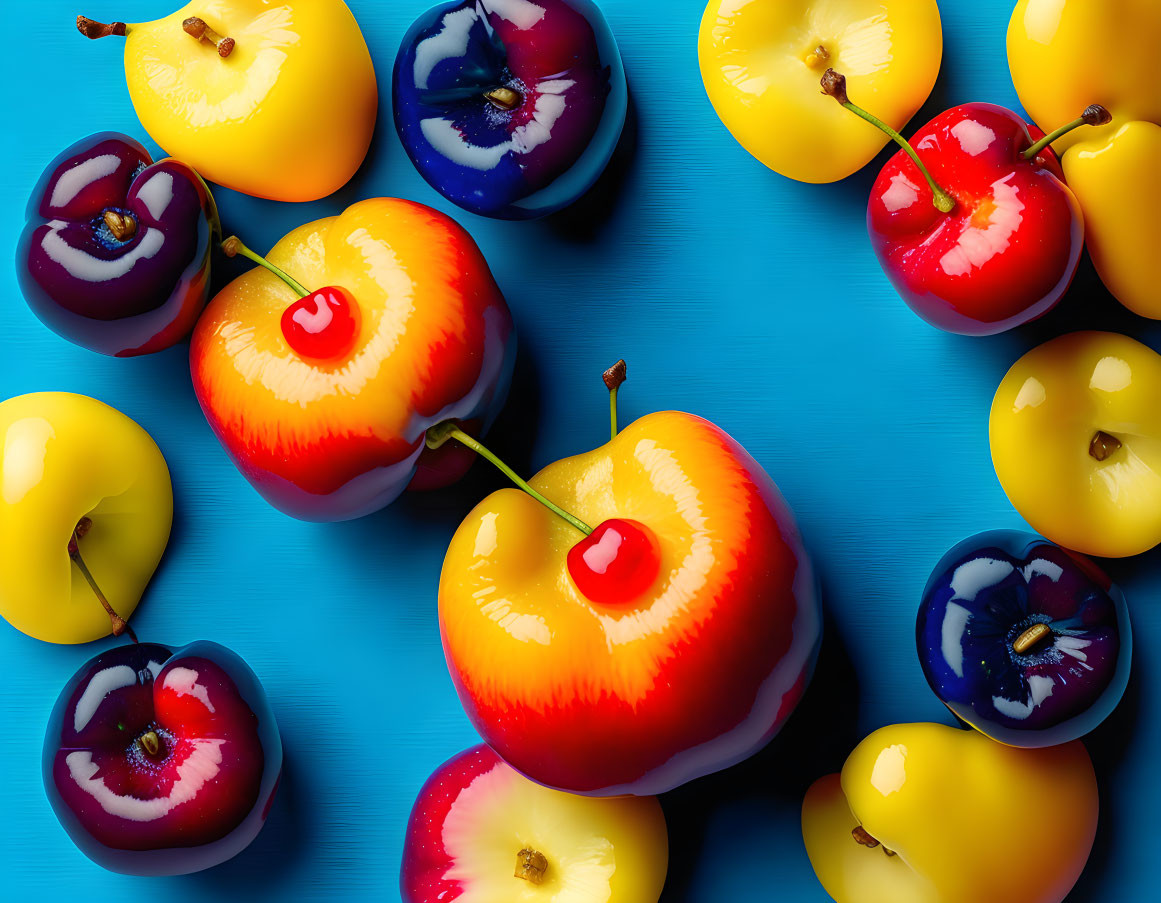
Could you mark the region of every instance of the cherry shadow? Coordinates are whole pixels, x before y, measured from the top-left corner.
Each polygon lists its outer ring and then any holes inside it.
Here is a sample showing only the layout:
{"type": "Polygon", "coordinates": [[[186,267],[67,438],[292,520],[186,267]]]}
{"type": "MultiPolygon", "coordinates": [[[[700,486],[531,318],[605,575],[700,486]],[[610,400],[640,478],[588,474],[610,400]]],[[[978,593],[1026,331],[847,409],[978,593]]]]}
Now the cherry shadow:
{"type": "Polygon", "coordinates": [[[808,786],[821,776],[838,770],[858,741],[859,686],[853,662],[830,613],[824,610],[823,642],[812,682],[798,707],[778,736],[759,753],[730,769],[702,778],[662,796],[669,829],[670,863],[663,903],[693,903],[698,865],[704,863],[714,813],[726,807],[750,805],[773,818],[788,811],[797,812],[808,786]]]}

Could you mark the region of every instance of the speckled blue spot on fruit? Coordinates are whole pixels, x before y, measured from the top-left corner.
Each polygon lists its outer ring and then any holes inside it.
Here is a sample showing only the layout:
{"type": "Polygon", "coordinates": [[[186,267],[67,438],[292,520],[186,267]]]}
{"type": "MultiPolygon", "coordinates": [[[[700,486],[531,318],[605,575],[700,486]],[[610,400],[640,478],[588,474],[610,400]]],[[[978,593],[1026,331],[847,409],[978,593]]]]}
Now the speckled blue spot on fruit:
{"type": "Polygon", "coordinates": [[[542,0],[514,3],[463,0],[434,7],[419,18],[403,39],[393,71],[394,121],[405,149],[422,176],[445,197],[469,211],[498,218],[525,219],[542,216],[568,206],[590,188],[610,161],[623,127],[627,109],[627,87],[618,48],[600,10],[588,0],[542,0]],[[497,88],[513,91],[514,103],[510,108],[487,98],[497,88]]]}
{"type": "Polygon", "coordinates": [[[917,622],[917,643],[922,668],[933,690],[957,716],[994,739],[1011,745],[1033,747],[1060,744],[1085,735],[1107,717],[1123,694],[1130,670],[1131,638],[1127,607],[1121,591],[1091,562],[1034,535],[1015,531],[990,531],[961,542],[942,558],[927,584],[917,622]],[[1029,632],[1038,623],[1048,628],[1029,632]]]}

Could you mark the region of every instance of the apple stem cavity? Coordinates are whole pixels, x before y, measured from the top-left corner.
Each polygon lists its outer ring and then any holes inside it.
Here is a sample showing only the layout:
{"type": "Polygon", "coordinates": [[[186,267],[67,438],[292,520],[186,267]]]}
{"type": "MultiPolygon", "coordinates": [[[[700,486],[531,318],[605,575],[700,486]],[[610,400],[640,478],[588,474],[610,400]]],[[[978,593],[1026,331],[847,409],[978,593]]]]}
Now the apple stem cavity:
{"type": "Polygon", "coordinates": [[[1102,430],[1098,430],[1094,435],[1089,446],[1089,455],[1097,461],[1102,462],[1106,460],[1122,447],[1121,441],[1114,436],[1102,430]]]}
{"type": "Polygon", "coordinates": [[[230,236],[221,243],[220,248],[226,256],[232,258],[239,254],[249,259],[268,270],[284,282],[302,298],[308,296],[310,292],[285,272],[249,248],[236,236],[230,236]]]}
{"type": "Polygon", "coordinates": [[[487,460],[503,473],[518,487],[581,532],[587,536],[592,533],[592,528],[578,518],[549,500],[534,489],[493,453],[477,440],[459,429],[453,421],[444,421],[428,429],[426,434],[425,443],[428,448],[434,450],[439,448],[450,439],[454,439],[487,460]]]}
{"type": "Polygon", "coordinates": [[[92,526],[92,520],[86,516],[78,521],[68,545],[68,552],[72,561],[77,567],[108,615],[112,625],[112,634],[117,637],[127,633],[134,643],[139,643],[138,638],[133,630],[123,618],[116,613],[99,587],[81,555],[79,548],[79,540],[88,533],[92,526]]]}
{"type": "Polygon", "coordinates": [[[909,142],[898,132],[872,114],[849,101],[846,88],[846,77],[832,68],[827,68],[820,82],[824,94],[832,97],[842,106],[876,127],[886,134],[908,154],[926,180],[933,194],[933,204],[940,212],[949,213],[955,208],[955,199],[938,185],[909,142]]]}
{"type": "Polygon", "coordinates": [[[605,385],[609,391],[610,397],[611,439],[615,439],[618,433],[618,418],[617,399],[619,388],[627,380],[627,364],[623,358],[604,372],[602,377],[605,385]]]}
{"type": "Polygon", "coordinates": [[[1112,118],[1111,113],[1104,107],[1098,104],[1092,104],[1086,108],[1080,117],[1048,134],[1033,144],[1021,154],[1022,158],[1029,161],[1034,159],[1039,153],[1063,135],[1075,129],[1085,125],[1097,126],[1109,123],[1112,118]]]}
{"type": "Polygon", "coordinates": [[[122,242],[126,242],[132,239],[137,231],[137,221],[132,215],[113,210],[108,210],[104,213],[103,220],[105,225],[116,240],[122,242]]]}
{"type": "Polygon", "coordinates": [[[124,22],[103,23],[78,15],[76,19],[76,27],[81,34],[90,39],[97,39],[112,36],[118,36],[125,37],[131,28],[124,22]]]}
{"type": "Polygon", "coordinates": [[[517,854],[514,876],[529,881],[536,886],[542,884],[548,867],[548,862],[544,854],[536,850],[523,848],[517,854]]]}
{"type": "Polygon", "coordinates": [[[492,105],[501,110],[506,111],[511,111],[520,105],[523,100],[523,96],[518,92],[508,87],[503,86],[499,86],[485,93],[484,96],[492,105]]]}
{"type": "Polygon", "coordinates": [[[182,27],[185,32],[197,40],[214,45],[220,58],[226,59],[233,51],[236,43],[233,38],[223,36],[214,31],[201,17],[189,17],[182,22],[182,27]]]}

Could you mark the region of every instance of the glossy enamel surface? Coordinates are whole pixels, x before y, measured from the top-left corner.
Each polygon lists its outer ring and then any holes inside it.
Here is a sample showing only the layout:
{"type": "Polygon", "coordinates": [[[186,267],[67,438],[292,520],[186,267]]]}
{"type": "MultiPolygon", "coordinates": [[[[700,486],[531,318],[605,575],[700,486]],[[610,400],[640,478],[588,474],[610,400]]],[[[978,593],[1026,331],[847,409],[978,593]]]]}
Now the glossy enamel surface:
{"type": "Polygon", "coordinates": [[[255,196],[285,201],[305,201],[325,197],[344,185],[359,167],[369,146],[377,112],[376,80],[370,54],[356,21],[342,0],[289,0],[280,4],[262,0],[196,0],[160,20],[130,26],[125,48],[125,67],[130,96],[143,126],[168,153],[188,163],[209,180],[255,196]],[[182,21],[191,16],[201,17],[216,33],[234,38],[235,48],[224,60],[212,44],[196,40],[182,30],[182,21]]]}
{"type": "Polygon", "coordinates": [[[175,651],[155,644],[120,645],[98,655],[79,670],[59,696],[46,731],[42,765],[46,793],[61,824],[84,854],[109,870],[140,875],[184,874],[220,864],[248,846],[262,827],[281,772],[283,750],[274,717],[258,679],[241,658],[218,644],[201,641],[175,651]],[[150,750],[140,738],[151,731],[156,738],[156,751],[150,750]]]}
{"type": "Polygon", "coordinates": [[[824,776],[808,790],[802,809],[803,839],[817,876],[835,903],[1063,903],[1088,860],[1097,826],[1098,796],[1094,770],[1081,742],[1041,749],[1022,749],[998,744],[978,733],[935,724],[903,724],[882,728],[863,740],[848,757],[840,775],[824,776]],[[857,844],[850,832],[859,825],[882,845],[873,848],[857,844]],[[882,846],[897,853],[887,857],[882,846]]]}
{"type": "Polygon", "coordinates": [[[1132,646],[1128,609],[1123,594],[1092,562],[1029,533],[998,529],[957,543],[938,563],[925,589],[916,628],[920,663],[933,690],[954,714],[995,740],[1017,746],[1040,747],[1076,740],[1100,724],[1118,704],[1129,678],[1132,646]],[[1043,624],[1052,632],[1034,646],[1022,650],[1017,640],[1035,624],[1043,624]]]}
{"type": "Polygon", "coordinates": [[[929,0],[709,0],[701,22],[698,50],[702,79],[713,108],[739,143],[762,163],[781,174],[805,182],[834,182],[854,173],[871,161],[888,140],[882,132],[847,112],[819,91],[819,79],[828,66],[847,75],[851,98],[899,130],[923,104],[935,84],[942,57],[942,31],[938,5],[929,0]]]}
{"type": "Polygon", "coordinates": [[[1037,532],[1067,548],[1102,557],[1121,557],[1145,552],[1161,540],[1161,356],[1136,340],[1114,333],[1080,332],[1058,337],[1028,352],[1013,365],[999,386],[991,407],[990,432],[992,459],[999,480],[1012,504],[1037,532]],[[1120,442],[1121,446],[1104,460],[1096,460],[1088,451],[1097,432],[1102,430],[1120,442]]]}
{"type": "Polygon", "coordinates": [[[17,248],[16,269],[22,292],[35,314],[55,332],[84,347],[109,355],[129,356],[162,350],[187,337],[209,293],[211,222],[216,216],[208,188],[191,168],[172,158],[154,163],[145,149],[128,136],[103,131],[75,142],[49,163],[29,198],[24,230],[17,248]],[[134,234],[118,241],[103,220],[107,210],[131,217],[137,226],[134,234]]]}
{"type": "MultiPolygon", "coordinates": [[[[190,347],[195,392],[212,428],[243,474],[275,507],[305,520],[344,520],[379,510],[402,492],[422,464],[425,429],[449,417],[471,422],[477,432],[491,422],[506,396],[515,350],[512,316],[472,237],[445,215],[413,202],[382,198],[358,202],[339,215],[309,223],[287,234],[266,257],[309,289],[337,285],[357,306],[358,334],[348,354],[326,361],[300,356],[288,342],[281,323],[285,310],[299,301],[293,290],[264,268],[256,268],[230,283],[212,300],[195,331],[190,347]]],[[[436,458],[424,485],[445,485],[462,475],[472,458],[436,458]],[[439,470],[438,461],[454,463],[439,470]]]]}
{"type": "Polygon", "coordinates": [[[657,903],[667,870],[668,842],[664,815],[655,797],[629,797],[607,800],[576,796],[540,786],[517,773],[486,746],[478,746],[461,753],[438,768],[423,786],[412,810],[404,846],[400,887],[404,903],[657,903]],[[525,848],[543,853],[548,863],[541,885],[513,875],[517,853],[525,848]]]}
{"type": "Polygon", "coordinates": [[[947,215],[933,207],[931,190],[914,162],[900,149],[882,170],[873,187],[866,217],[873,247],[895,289],[915,312],[938,328],[967,335],[989,335],[1038,318],[1057,304],[1074,277],[1083,245],[1083,217],[1050,149],[1029,162],[1019,156],[1042,135],[1010,110],[990,104],[972,103],[949,109],[919,130],[909,141],[938,184],[956,199],[956,207],[947,215]]]}
{"type": "Polygon", "coordinates": [[[53,643],[85,643],[111,634],[110,619],[69,557],[68,544],[81,517],[91,518],[92,526],[78,544],[85,562],[119,616],[129,620],[167,545],[173,513],[173,498],[168,466],[154,441],[140,426],[116,410],[92,398],[69,393],[49,392],[23,395],[0,402],[0,613],[10,624],[30,636],[53,643]]]}
{"type": "Polygon", "coordinates": [[[546,215],[575,201],[593,184],[609,162],[625,124],[628,90],[619,50],[602,12],[589,0],[480,0],[460,0],[433,7],[418,19],[403,38],[395,64],[393,86],[395,124],[404,147],[423,177],[449,200],[474,213],[508,219],[526,219],[546,215]],[[513,91],[514,106],[495,104],[484,96],[497,87],[513,91]]]}
{"type": "Polygon", "coordinates": [[[1085,212],[1087,248],[1104,283],[1119,300],[1136,313],[1156,319],[1161,318],[1161,293],[1157,287],[1154,257],[1161,235],[1161,180],[1157,162],[1161,157],[1161,55],[1161,6],[1149,0],[1127,0],[1117,3],[1095,3],[1082,0],[1019,0],[1012,15],[1007,36],[1008,57],[1013,81],[1023,106],[1040,126],[1049,130],[1076,117],[1089,103],[1101,103],[1113,114],[1112,123],[1099,128],[1081,130],[1063,137],[1057,146],[1068,181],[1085,212]]]}
{"type": "Polygon", "coordinates": [[[712,424],[688,414],[669,412],[643,416],[598,450],[548,465],[530,485],[590,525],[614,517],[636,520],[654,531],[662,560],[653,584],[630,604],[604,606],[586,600],[568,576],[568,552],[582,538],[578,531],[519,490],[500,490],[478,505],[458,529],[445,558],[438,598],[445,655],[465,709],[484,739],[521,772],[546,785],[593,795],[654,794],[738,762],[761,748],[779,729],[804,691],[820,639],[820,618],[814,577],[791,513],[770,478],[734,440],[712,424]]]}

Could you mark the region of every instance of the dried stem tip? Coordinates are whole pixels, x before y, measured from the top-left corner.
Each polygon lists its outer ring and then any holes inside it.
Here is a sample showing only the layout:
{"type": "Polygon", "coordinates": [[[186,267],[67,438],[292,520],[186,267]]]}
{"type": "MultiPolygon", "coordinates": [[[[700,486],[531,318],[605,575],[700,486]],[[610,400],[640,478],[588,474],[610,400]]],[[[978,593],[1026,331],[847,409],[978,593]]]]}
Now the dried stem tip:
{"type": "Polygon", "coordinates": [[[103,23],[78,15],[76,21],[77,30],[87,38],[96,39],[111,36],[125,36],[127,32],[127,25],[123,22],[103,23]]]}
{"type": "Polygon", "coordinates": [[[820,82],[823,93],[834,98],[840,104],[850,103],[847,92],[845,75],[837,72],[832,68],[828,68],[824,73],[820,82]]]}
{"type": "Polygon", "coordinates": [[[233,38],[221,36],[217,33],[202,19],[198,17],[191,17],[184,20],[182,24],[183,30],[192,37],[215,46],[220,57],[224,58],[228,57],[235,47],[235,42],[233,38]]]}
{"type": "Polygon", "coordinates": [[[527,880],[536,885],[543,883],[548,864],[546,857],[539,851],[526,848],[520,850],[517,855],[516,865],[514,876],[527,880]]]}
{"type": "Polygon", "coordinates": [[[1109,123],[1112,118],[1111,113],[1104,107],[1098,104],[1092,104],[1085,109],[1081,117],[1085,123],[1092,126],[1103,125],[1109,123]]]}
{"type": "Polygon", "coordinates": [[[869,848],[873,848],[879,846],[879,841],[873,837],[860,825],[852,829],[852,838],[859,844],[869,848]]]}
{"type": "Polygon", "coordinates": [[[608,390],[612,391],[617,389],[627,380],[627,366],[626,361],[622,359],[604,372],[602,378],[608,390]]]}

